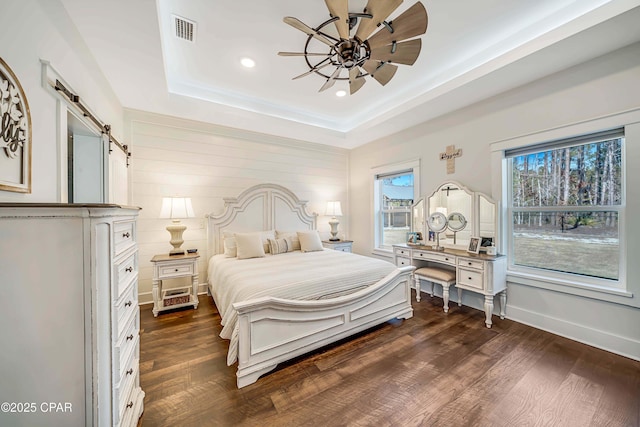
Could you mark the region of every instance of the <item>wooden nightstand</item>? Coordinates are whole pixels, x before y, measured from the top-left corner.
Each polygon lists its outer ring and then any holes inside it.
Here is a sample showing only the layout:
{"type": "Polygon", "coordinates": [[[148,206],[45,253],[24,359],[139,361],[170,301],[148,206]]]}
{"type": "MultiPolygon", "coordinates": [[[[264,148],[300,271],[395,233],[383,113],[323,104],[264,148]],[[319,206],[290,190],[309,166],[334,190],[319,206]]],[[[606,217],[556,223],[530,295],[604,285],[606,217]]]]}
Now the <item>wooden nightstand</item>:
{"type": "Polygon", "coordinates": [[[325,248],[352,253],[352,245],[353,241],[349,240],[344,240],[334,241],[326,240],[322,241],[323,247],[325,248]]]}
{"type": "Polygon", "coordinates": [[[153,264],[153,287],[152,291],[154,304],[153,313],[156,318],[161,311],[193,305],[194,309],[197,309],[199,303],[197,294],[198,286],[198,269],[197,262],[200,255],[197,253],[192,254],[188,253],[183,255],[155,255],[151,261],[153,264]],[[182,287],[183,292],[178,292],[175,294],[162,293],[163,280],[170,279],[181,278],[182,277],[191,277],[191,286],[189,289],[182,287]],[[172,304],[165,306],[165,302],[172,304]]]}

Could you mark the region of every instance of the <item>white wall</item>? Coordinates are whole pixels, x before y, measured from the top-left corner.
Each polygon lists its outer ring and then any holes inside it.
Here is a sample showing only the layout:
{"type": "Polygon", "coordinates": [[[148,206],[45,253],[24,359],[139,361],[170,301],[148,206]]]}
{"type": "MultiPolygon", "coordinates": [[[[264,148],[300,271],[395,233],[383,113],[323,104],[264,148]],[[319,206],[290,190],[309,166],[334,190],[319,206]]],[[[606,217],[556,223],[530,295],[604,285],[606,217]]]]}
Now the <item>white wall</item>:
{"type": "MultiPolygon", "coordinates": [[[[151,302],[152,266],[149,260],[156,254],[167,254],[171,248],[166,227],[171,220],[159,219],[162,197],[177,195],[191,197],[196,218],[182,221],[187,227],[182,248],[197,248],[201,255],[199,270],[201,283],[206,283],[206,231],[204,227],[204,214],[221,212],[224,206],[223,197],[237,197],[245,188],[262,183],[275,183],[289,188],[302,200],[308,200],[308,211],[319,213],[318,229],[328,238],[330,228],[324,212],[327,200],[341,200],[343,207],[343,215],[348,216],[348,154],[347,150],[249,132],[143,112],[127,111],[125,121],[133,151],[131,171],[132,205],[143,207],[138,222],[140,264],[139,289],[141,302],[151,302]]],[[[344,216],[340,224],[340,235],[348,235],[348,222],[344,216]]],[[[184,282],[176,281],[167,283],[167,287],[183,286],[184,282]]],[[[199,291],[206,290],[203,284],[199,291]]]]}
{"type": "MultiPolygon", "coordinates": [[[[96,63],[60,4],[57,0],[2,0],[0,19],[0,55],[17,76],[26,95],[30,110],[32,125],[32,194],[23,194],[0,191],[0,201],[39,202],[56,202],[60,200],[59,174],[67,171],[59,171],[58,156],[58,115],[57,98],[41,85],[41,59],[48,60],[80,96],[83,102],[103,121],[112,125],[114,136],[121,137],[123,130],[123,115],[122,108],[96,63]]],[[[61,119],[66,123],[66,111],[61,119]]],[[[66,136],[62,142],[66,145],[66,136]]],[[[66,124],[63,131],[66,135],[66,124]]]]}
{"type": "MultiPolygon", "coordinates": [[[[371,168],[418,157],[421,161],[421,188],[423,194],[428,194],[443,181],[451,179],[461,182],[473,190],[485,192],[500,200],[499,188],[492,183],[500,181],[501,168],[492,161],[491,144],[518,136],[584,122],[636,108],[635,121],[640,121],[640,43],[631,46],[464,109],[355,149],[350,154],[350,185],[351,215],[359,221],[351,221],[351,238],[355,240],[354,250],[362,254],[371,254],[373,249],[371,197],[371,168]],[[463,156],[456,159],[456,172],[447,176],[445,162],[439,160],[438,154],[451,144],[463,149],[463,156]]],[[[630,125],[626,136],[627,150],[627,218],[631,219],[627,225],[627,266],[628,276],[627,289],[634,294],[632,298],[618,298],[616,303],[513,283],[509,283],[507,317],[640,360],[640,267],[637,262],[640,257],[640,228],[632,219],[640,217],[640,193],[634,185],[640,181],[640,132],[637,125],[630,125]]],[[[467,292],[463,297],[463,303],[482,309],[482,299],[467,292]]]]}

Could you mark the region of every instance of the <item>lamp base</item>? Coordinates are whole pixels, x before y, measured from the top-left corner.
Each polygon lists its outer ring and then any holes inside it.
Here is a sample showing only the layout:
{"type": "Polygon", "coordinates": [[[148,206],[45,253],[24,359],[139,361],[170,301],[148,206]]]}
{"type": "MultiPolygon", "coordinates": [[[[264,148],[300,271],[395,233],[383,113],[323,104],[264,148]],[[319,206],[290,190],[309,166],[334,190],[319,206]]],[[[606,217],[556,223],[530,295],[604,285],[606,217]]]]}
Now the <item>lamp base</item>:
{"type": "Polygon", "coordinates": [[[179,220],[173,220],[172,224],[166,227],[167,231],[171,234],[171,238],[170,243],[173,247],[168,255],[182,255],[185,253],[183,249],[180,249],[180,247],[184,242],[182,236],[187,227],[185,225],[181,224],[179,220]]]}
{"type": "Polygon", "coordinates": [[[331,232],[330,230],[331,236],[330,241],[336,241],[340,240],[337,236],[338,232],[338,228],[339,222],[336,218],[337,217],[333,217],[329,222],[330,228],[331,226],[331,232]]]}

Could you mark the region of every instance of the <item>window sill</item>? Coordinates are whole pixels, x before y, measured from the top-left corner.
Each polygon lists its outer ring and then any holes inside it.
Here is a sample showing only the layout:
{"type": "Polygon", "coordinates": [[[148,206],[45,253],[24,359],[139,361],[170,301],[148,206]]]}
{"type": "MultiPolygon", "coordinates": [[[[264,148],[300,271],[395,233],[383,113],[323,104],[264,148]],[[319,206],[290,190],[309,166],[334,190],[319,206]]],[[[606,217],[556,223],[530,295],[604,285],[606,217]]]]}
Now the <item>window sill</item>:
{"type": "Polygon", "coordinates": [[[547,277],[521,271],[509,270],[507,273],[507,282],[514,283],[521,285],[534,287],[593,299],[637,307],[638,303],[634,297],[633,293],[620,289],[576,282],[557,278],[547,277]]]}

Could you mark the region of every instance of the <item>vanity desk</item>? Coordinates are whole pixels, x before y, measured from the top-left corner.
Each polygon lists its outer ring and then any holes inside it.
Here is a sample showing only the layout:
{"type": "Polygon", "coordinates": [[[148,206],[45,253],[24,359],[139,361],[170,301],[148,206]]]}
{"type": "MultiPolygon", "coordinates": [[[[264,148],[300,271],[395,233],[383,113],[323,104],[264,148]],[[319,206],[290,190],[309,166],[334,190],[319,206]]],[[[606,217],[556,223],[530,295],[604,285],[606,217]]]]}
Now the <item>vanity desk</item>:
{"type": "Polygon", "coordinates": [[[506,303],[506,257],[501,255],[489,255],[486,253],[498,253],[500,243],[500,222],[498,204],[489,196],[480,192],[473,191],[456,181],[446,181],[437,187],[427,196],[419,198],[412,206],[412,217],[411,231],[420,238],[419,244],[409,243],[393,245],[394,261],[397,266],[413,265],[417,268],[414,274],[416,293],[416,300],[420,302],[420,281],[432,282],[431,295],[433,295],[433,284],[440,284],[443,289],[444,311],[448,313],[449,286],[457,286],[459,306],[463,290],[484,295],[484,308],[486,316],[486,326],[490,328],[495,296],[500,294],[500,317],[504,319],[506,303]]]}
{"type": "MultiPolygon", "coordinates": [[[[484,295],[485,324],[489,329],[492,324],[491,318],[494,306],[494,298],[498,293],[500,297],[500,318],[504,320],[506,303],[506,257],[502,255],[492,256],[484,254],[472,254],[463,250],[447,249],[436,251],[432,247],[409,244],[393,245],[394,259],[396,266],[414,265],[418,270],[422,267],[436,267],[443,270],[448,270],[455,274],[455,285],[458,291],[458,302],[460,306],[462,291],[464,290],[484,295]]],[[[447,285],[443,285],[444,312],[448,311],[449,290],[447,285]]],[[[420,294],[421,290],[420,279],[415,277],[416,300],[420,302],[420,294]]]]}

